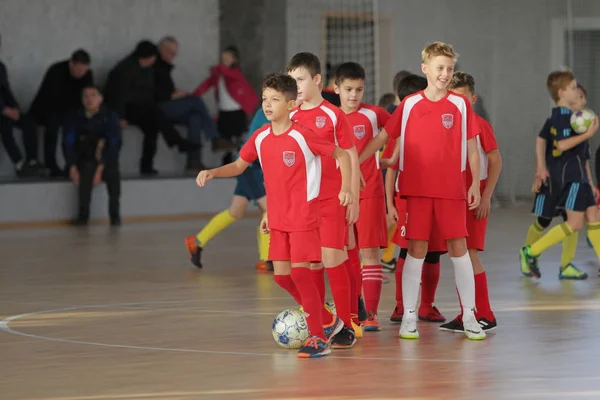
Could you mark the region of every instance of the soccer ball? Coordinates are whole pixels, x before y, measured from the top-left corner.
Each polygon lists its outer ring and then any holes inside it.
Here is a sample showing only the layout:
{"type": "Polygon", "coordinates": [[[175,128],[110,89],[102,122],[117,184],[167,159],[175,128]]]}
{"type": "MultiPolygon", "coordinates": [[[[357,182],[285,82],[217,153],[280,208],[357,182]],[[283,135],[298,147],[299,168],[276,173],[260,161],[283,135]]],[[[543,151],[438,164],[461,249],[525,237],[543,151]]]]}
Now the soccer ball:
{"type": "Polygon", "coordinates": [[[289,349],[299,349],[309,336],[308,326],[303,312],[295,309],[288,309],[281,312],[275,319],[272,326],[272,334],[276,343],[282,347],[289,349]]]}
{"type": "Polygon", "coordinates": [[[594,112],[589,109],[583,109],[573,113],[570,120],[571,128],[577,133],[581,134],[586,132],[590,126],[593,120],[596,116],[594,112]]]}

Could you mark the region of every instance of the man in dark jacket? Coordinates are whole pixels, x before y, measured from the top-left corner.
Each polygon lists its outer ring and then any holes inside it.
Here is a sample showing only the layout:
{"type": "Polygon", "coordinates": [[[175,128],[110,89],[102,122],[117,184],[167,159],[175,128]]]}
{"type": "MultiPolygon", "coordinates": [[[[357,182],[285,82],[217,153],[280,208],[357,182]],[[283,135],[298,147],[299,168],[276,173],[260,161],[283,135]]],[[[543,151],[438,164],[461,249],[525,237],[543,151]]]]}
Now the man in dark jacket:
{"type": "Polygon", "coordinates": [[[89,54],[84,49],[78,49],[72,54],[70,59],[57,62],[50,66],[46,72],[29,111],[30,115],[35,119],[36,123],[44,126],[44,162],[46,167],[50,169],[52,176],[61,176],[65,173],[58,166],[56,160],[56,154],[59,130],[63,125],[67,114],[81,107],[81,99],[82,89],[93,84],[93,77],[90,67],[91,59],[89,54]]]}
{"type": "Polygon", "coordinates": [[[144,135],[142,154],[140,162],[140,174],[145,175],[155,175],[159,172],[153,168],[153,161],[157,148],[157,138],[159,130],[169,147],[176,145],[182,153],[199,147],[199,145],[182,138],[155,102],[155,82],[153,66],[156,60],[157,54],[156,46],[148,41],[141,41],[137,46],[134,52],[117,64],[109,73],[105,92],[107,105],[117,112],[121,121],[121,126],[125,127],[130,123],[138,126],[142,131],[144,135]]]}
{"type": "Polygon", "coordinates": [[[80,226],[87,225],[90,213],[90,207],[92,188],[104,180],[106,184],[109,200],[109,214],[111,225],[116,226],[121,224],[119,202],[120,192],[119,153],[121,145],[121,129],[117,114],[109,111],[102,106],[103,97],[97,87],[89,86],[82,90],[83,107],[71,114],[65,122],[64,139],[65,159],[70,178],[78,186],[79,198],[78,218],[73,223],[80,226]]]}
{"type": "MultiPolygon", "coordinates": [[[[39,175],[44,175],[44,170],[37,160],[37,140],[35,126],[31,118],[22,113],[16,100],[12,92],[8,79],[7,69],[4,64],[0,61],[0,135],[4,146],[14,166],[18,176],[23,177],[27,177],[39,175]],[[25,160],[14,139],[13,128],[16,126],[21,130],[26,154],[25,160]]],[[[1,36],[0,38],[0,47],[1,45],[1,36]]]]}
{"type": "MultiPolygon", "coordinates": [[[[178,53],[178,42],[173,36],[166,36],[159,42],[157,59],[154,65],[155,85],[155,97],[158,105],[171,122],[186,124],[188,132],[188,138],[197,144],[201,144],[201,134],[204,133],[206,139],[212,142],[213,149],[222,148],[234,148],[233,143],[226,141],[219,137],[216,127],[202,98],[183,90],[177,90],[171,74],[174,67],[172,63],[178,53]]],[[[201,160],[201,148],[188,152],[187,170],[197,172],[205,168],[201,160]]]]}

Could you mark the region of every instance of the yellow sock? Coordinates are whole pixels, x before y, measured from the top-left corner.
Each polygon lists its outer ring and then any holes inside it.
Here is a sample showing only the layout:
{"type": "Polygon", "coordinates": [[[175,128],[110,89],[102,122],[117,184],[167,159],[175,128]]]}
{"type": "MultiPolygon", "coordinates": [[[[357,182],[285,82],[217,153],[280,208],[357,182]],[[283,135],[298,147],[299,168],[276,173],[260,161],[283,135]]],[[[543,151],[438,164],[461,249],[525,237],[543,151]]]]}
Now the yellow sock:
{"type": "Polygon", "coordinates": [[[595,251],[598,258],[600,259],[600,222],[595,222],[593,223],[588,223],[588,237],[595,251]]]}
{"type": "Polygon", "coordinates": [[[388,244],[387,248],[382,251],[381,256],[381,260],[388,263],[391,262],[394,256],[395,250],[395,245],[392,241],[393,234],[396,228],[396,227],[395,223],[388,228],[388,244]]]}
{"type": "MultiPolygon", "coordinates": [[[[548,233],[543,236],[532,245],[531,246],[531,254],[535,256],[539,256],[542,252],[564,240],[566,238],[574,233],[571,227],[567,223],[563,223],[551,229],[548,233]]],[[[598,237],[600,240],[600,230],[598,233],[598,237]]]]}
{"type": "Polygon", "coordinates": [[[209,241],[215,236],[234,222],[237,220],[229,214],[229,210],[225,210],[220,213],[214,216],[204,228],[198,233],[196,237],[198,242],[198,247],[204,247],[208,241],[209,241]]]}
{"type": "Polygon", "coordinates": [[[564,239],[563,244],[563,248],[561,258],[561,268],[565,268],[568,264],[572,262],[575,257],[578,240],[579,232],[575,232],[564,239]]]}
{"type": "Polygon", "coordinates": [[[270,236],[267,232],[267,234],[261,232],[260,227],[260,223],[257,229],[257,238],[259,254],[259,259],[264,262],[269,260],[268,259],[270,236]]]}
{"type": "Polygon", "coordinates": [[[539,223],[537,219],[536,219],[533,224],[529,226],[528,232],[526,237],[525,246],[530,246],[542,237],[544,229],[539,223]]]}

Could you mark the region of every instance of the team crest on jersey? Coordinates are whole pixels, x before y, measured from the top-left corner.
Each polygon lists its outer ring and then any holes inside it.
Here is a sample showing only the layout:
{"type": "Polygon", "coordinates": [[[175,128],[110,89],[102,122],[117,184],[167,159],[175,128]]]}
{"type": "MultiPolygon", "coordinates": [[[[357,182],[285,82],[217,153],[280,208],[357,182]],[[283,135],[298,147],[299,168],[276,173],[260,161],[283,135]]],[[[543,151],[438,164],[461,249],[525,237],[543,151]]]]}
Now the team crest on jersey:
{"type": "Polygon", "coordinates": [[[453,114],[442,114],[442,123],[445,128],[450,129],[453,125],[453,114]]]}
{"type": "Polygon", "coordinates": [[[365,125],[358,125],[353,127],[354,133],[355,138],[359,139],[359,140],[364,138],[366,130],[365,129],[365,125]]]}
{"type": "Polygon", "coordinates": [[[322,116],[317,116],[315,121],[315,125],[319,128],[323,128],[325,126],[326,122],[326,117],[322,116]]]}
{"type": "Polygon", "coordinates": [[[296,160],[295,153],[294,151],[284,151],[283,154],[283,161],[286,166],[290,167],[294,165],[296,160]]]}

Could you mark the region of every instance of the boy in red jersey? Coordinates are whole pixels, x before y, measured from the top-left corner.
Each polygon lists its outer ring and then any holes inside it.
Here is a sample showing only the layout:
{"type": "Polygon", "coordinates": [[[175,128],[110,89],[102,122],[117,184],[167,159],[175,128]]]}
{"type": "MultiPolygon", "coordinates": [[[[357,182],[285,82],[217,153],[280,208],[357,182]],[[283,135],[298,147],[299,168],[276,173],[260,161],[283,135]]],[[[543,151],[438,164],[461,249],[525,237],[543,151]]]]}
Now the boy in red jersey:
{"type": "Polygon", "coordinates": [[[263,83],[263,94],[262,107],[271,124],[258,129],[241,149],[239,158],[234,162],[215,169],[201,171],[196,180],[201,188],[207,181],[216,177],[231,177],[240,175],[250,164],[258,159],[262,166],[267,196],[269,203],[268,213],[260,224],[263,231],[270,231],[271,239],[269,257],[274,262],[274,278],[277,284],[289,292],[308,314],[307,321],[311,335],[298,352],[298,357],[304,358],[321,357],[331,352],[328,342],[344,325],[337,316],[326,332],[323,326],[322,310],[323,302],[311,276],[310,265],[321,261],[321,244],[319,232],[320,221],[319,204],[321,169],[321,157],[333,157],[340,164],[341,184],[336,200],[343,208],[353,203],[353,195],[350,190],[351,163],[349,155],[343,150],[306,128],[289,120],[289,112],[293,109],[297,93],[297,86],[293,79],[285,75],[271,75],[263,83]]]}
{"type": "MultiPolygon", "coordinates": [[[[382,157],[382,163],[395,158],[396,162],[388,168],[385,185],[388,213],[390,221],[397,226],[392,237],[393,242],[401,248],[395,267],[396,290],[396,304],[390,320],[395,323],[401,323],[404,311],[404,306],[402,294],[402,277],[404,265],[408,251],[408,242],[406,236],[406,201],[397,190],[397,172],[399,168],[398,155],[392,156],[395,149],[396,139],[390,139],[382,157]]],[[[434,305],[435,297],[440,277],[440,256],[447,252],[446,243],[439,238],[439,234],[434,229],[431,235],[427,253],[424,260],[421,277],[421,301],[418,312],[418,320],[433,322],[444,322],[445,318],[434,305]]],[[[402,79],[396,86],[398,98],[402,101],[407,96],[423,90],[427,87],[427,79],[421,76],[411,74],[402,79]]]]}
{"type": "MultiPolygon", "coordinates": [[[[492,127],[488,122],[477,114],[477,119],[482,132],[477,138],[477,145],[480,156],[480,179],[481,201],[477,209],[467,211],[467,247],[474,269],[475,291],[475,302],[478,321],[484,331],[493,330],[497,325],[496,319],[491,307],[488,292],[487,277],[481,261],[478,255],[478,251],[484,251],[488,217],[490,212],[492,195],[499,178],[502,167],[502,160],[492,127]]],[[[465,97],[474,105],[477,101],[474,77],[464,72],[455,72],[449,86],[450,90],[465,97]]],[[[464,331],[461,314],[453,320],[440,326],[441,330],[460,332],[464,331]]],[[[472,183],[472,177],[468,169],[467,174],[467,187],[472,183]]]]}
{"type": "MultiPolygon", "coordinates": [[[[290,118],[310,129],[323,138],[347,151],[351,157],[352,167],[352,192],[354,196],[354,203],[348,208],[342,207],[336,199],[341,186],[341,178],[336,161],[328,157],[322,160],[322,173],[321,190],[319,198],[322,221],[320,232],[323,264],[312,265],[313,278],[319,290],[323,305],[325,301],[324,265],[327,272],[333,297],[338,315],[344,323],[344,329],[332,340],[332,348],[351,348],[356,341],[351,319],[352,303],[358,303],[358,295],[354,291],[356,285],[350,283],[357,279],[354,269],[350,270],[347,260],[348,229],[358,218],[358,200],[360,181],[360,173],[357,154],[352,133],[345,115],[340,109],[322,98],[320,87],[321,83],[321,67],[318,57],[310,53],[298,53],[292,57],[287,66],[287,73],[296,80],[298,87],[298,100],[303,102],[291,112],[290,118]]],[[[324,322],[336,319],[323,306],[324,322]]]]}
{"type": "Polygon", "coordinates": [[[399,190],[407,200],[407,214],[406,235],[409,239],[407,256],[402,277],[404,313],[398,336],[405,339],[418,339],[416,306],[422,269],[431,233],[434,228],[446,242],[454,268],[456,285],[462,302],[464,333],[471,340],[481,340],[486,336],[475,316],[475,289],[473,268],[466,246],[467,229],[466,224],[467,201],[469,210],[477,209],[480,201],[479,176],[479,156],[476,138],[480,131],[475,115],[468,100],[460,95],[449,92],[447,88],[453,75],[456,55],[451,45],[435,41],[422,51],[422,71],[429,81],[426,89],[405,98],[390,119],[384,130],[370,142],[360,156],[360,162],[377,151],[387,140],[389,135],[399,139],[399,190]],[[474,179],[470,188],[466,188],[466,177],[467,159],[474,179]]]}
{"type": "MultiPolygon", "coordinates": [[[[382,287],[383,271],[380,259],[380,249],[387,247],[387,225],[383,182],[381,176],[378,155],[372,155],[360,165],[362,176],[365,182],[365,187],[360,191],[359,218],[349,233],[349,240],[348,253],[355,251],[358,244],[363,265],[362,270],[362,284],[364,292],[364,301],[368,315],[364,325],[364,331],[379,331],[380,327],[377,316],[382,287]]],[[[365,83],[365,72],[362,66],[353,62],[347,62],[338,66],[335,73],[335,90],[340,96],[342,110],[345,114],[352,130],[358,152],[372,139],[378,135],[379,131],[388,121],[390,117],[389,113],[383,108],[362,103],[365,83]]],[[[353,315],[353,323],[358,325],[358,315],[353,315]]]]}

